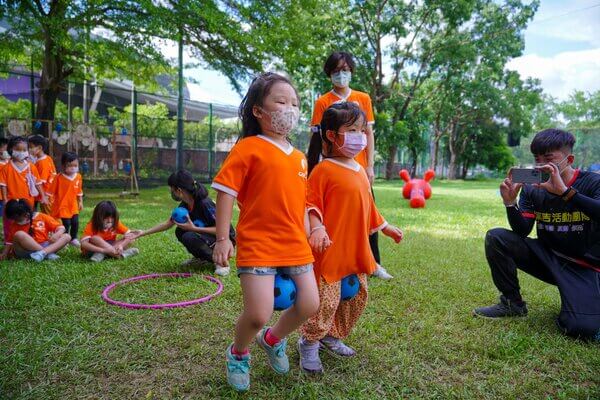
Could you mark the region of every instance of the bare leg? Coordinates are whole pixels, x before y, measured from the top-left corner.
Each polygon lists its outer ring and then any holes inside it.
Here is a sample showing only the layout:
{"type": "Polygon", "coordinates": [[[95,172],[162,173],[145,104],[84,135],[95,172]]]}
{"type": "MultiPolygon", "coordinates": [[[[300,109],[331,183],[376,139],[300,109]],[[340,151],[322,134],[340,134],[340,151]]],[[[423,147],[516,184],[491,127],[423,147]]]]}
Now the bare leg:
{"type": "Polygon", "coordinates": [[[38,251],[43,250],[43,247],[33,239],[30,235],[23,231],[19,231],[14,234],[13,241],[13,245],[17,250],[32,251],[38,251]]]}
{"type": "Polygon", "coordinates": [[[59,235],[58,239],[51,243],[45,249],[44,247],[44,251],[46,254],[55,253],[57,252],[66,246],[71,240],[71,236],[68,234],[64,233],[64,234],[59,235]]]}
{"type": "Polygon", "coordinates": [[[273,312],[274,290],[273,292],[274,280],[274,275],[264,275],[242,274],[240,277],[243,296],[244,309],[237,322],[235,330],[234,348],[238,351],[242,352],[247,349],[258,331],[264,327],[269,320],[273,312]]]}

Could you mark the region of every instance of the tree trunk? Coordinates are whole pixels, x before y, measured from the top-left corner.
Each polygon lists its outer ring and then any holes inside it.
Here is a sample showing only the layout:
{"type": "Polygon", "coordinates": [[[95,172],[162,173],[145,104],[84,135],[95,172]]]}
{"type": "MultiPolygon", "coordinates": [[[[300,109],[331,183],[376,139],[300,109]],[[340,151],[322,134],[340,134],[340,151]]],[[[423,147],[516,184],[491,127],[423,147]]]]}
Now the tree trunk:
{"type": "Polygon", "coordinates": [[[410,149],[412,150],[409,150],[411,154],[412,160],[410,174],[411,176],[415,177],[417,172],[418,156],[417,151],[414,149],[410,149]]]}
{"type": "Polygon", "coordinates": [[[462,166],[461,177],[462,180],[466,179],[468,171],[469,166],[469,162],[467,161],[465,161],[462,166]]]}
{"type": "Polygon", "coordinates": [[[388,148],[388,155],[386,165],[385,179],[389,180],[393,178],[395,160],[397,152],[397,145],[393,145],[388,148]]]}

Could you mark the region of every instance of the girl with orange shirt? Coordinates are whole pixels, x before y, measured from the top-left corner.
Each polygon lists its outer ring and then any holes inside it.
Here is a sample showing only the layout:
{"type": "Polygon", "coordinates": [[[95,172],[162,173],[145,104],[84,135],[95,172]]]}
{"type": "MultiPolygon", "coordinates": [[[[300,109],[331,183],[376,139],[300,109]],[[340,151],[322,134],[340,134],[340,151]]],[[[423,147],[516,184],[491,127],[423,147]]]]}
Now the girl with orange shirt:
{"type": "Polygon", "coordinates": [[[217,190],[216,225],[216,244],[213,251],[213,259],[216,264],[227,266],[234,249],[228,233],[235,199],[241,212],[237,228],[237,247],[236,264],[243,295],[243,311],[237,322],[234,341],[226,350],[227,382],[238,391],[248,390],[250,381],[250,360],[249,347],[254,337],[267,354],[270,365],[278,374],[289,372],[289,361],[285,352],[287,344],[286,336],[295,330],[318,310],[318,292],[312,269],[313,256],[307,240],[305,224],[307,163],[304,155],[290,144],[287,138],[296,125],[299,117],[297,92],[286,77],[272,73],[265,73],[255,78],[241,104],[239,113],[242,123],[241,138],[231,151],[213,182],[212,187],[217,190]],[[277,274],[288,274],[295,283],[298,292],[294,305],[283,312],[273,328],[264,327],[271,317],[274,303],[274,279],[277,274]]]}
{"type": "MultiPolygon", "coordinates": [[[[28,138],[30,160],[37,168],[44,191],[47,193],[51,185],[57,174],[55,164],[51,157],[46,154],[48,146],[48,139],[40,135],[33,135],[28,138]]],[[[39,210],[46,214],[51,214],[51,206],[42,204],[39,210]]],[[[37,204],[41,199],[40,195],[36,199],[36,205],[35,209],[37,209],[37,204]]]]}
{"type": "Polygon", "coordinates": [[[80,243],[77,238],[79,226],[79,214],[83,207],[82,178],[79,172],[78,155],[72,152],[64,152],[61,158],[62,173],[56,176],[50,186],[48,194],[52,200],[51,213],[52,217],[62,220],[64,226],[71,237],[71,245],[75,247],[80,247],[80,243]]]}
{"type": "Polygon", "coordinates": [[[379,213],[373,200],[367,175],[363,167],[354,160],[357,153],[363,150],[366,144],[364,113],[353,103],[344,102],[332,105],[324,113],[319,132],[313,133],[308,154],[308,204],[310,227],[309,242],[315,256],[315,275],[319,288],[320,305],[318,313],[309,319],[300,329],[302,336],[299,340],[300,365],[303,370],[310,373],[322,373],[323,369],[318,350],[323,348],[339,356],[347,357],[355,355],[355,351],[341,341],[350,333],[365,308],[367,301],[367,278],[377,267],[369,245],[369,234],[379,230],[399,243],[404,235],[401,230],[387,223],[379,213]],[[341,279],[356,274],[361,285],[359,291],[352,299],[341,301],[341,279]]]}
{"type": "Polygon", "coordinates": [[[6,208],[6,217],[12,221],[11,227],[5,241],[5,247],[0,255],[0,260],[4,260],[11,254],[20,259],[32,259],[38,262],[45,260],[55,260],[60,257],[55,253],[64,248],[69,242],[70,236],[65,233],[65,228],[57,221],[51,217],[42,213],[34,212],[28,203],[24,200],[13,200],[7,201],[6,208]]]}

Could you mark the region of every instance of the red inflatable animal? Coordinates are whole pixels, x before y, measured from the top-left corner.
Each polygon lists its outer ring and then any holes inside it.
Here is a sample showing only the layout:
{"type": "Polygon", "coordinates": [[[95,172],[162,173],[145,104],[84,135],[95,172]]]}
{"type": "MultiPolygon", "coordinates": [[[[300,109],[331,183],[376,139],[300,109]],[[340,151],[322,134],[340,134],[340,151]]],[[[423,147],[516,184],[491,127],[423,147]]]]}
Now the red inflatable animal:
{"type": "Polygon", "coordinates": [[[432,193],[430,182],[435,177],[435,173],[432,169],[426,171],[423,179],[411,179],[408,170],[402,169],[399,174],[402,180],[406,182],[403,188],[403,197],[406,199],[410,199],[410,208],[421,208],[425,207],[425,200],[430,198],[432,193]]]}

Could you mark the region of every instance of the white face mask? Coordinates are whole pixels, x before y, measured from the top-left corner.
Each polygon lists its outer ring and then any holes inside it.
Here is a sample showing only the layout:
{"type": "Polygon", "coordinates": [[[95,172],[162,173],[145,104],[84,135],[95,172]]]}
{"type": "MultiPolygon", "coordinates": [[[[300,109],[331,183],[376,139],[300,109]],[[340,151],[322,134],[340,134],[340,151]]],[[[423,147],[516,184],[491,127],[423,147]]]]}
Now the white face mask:
{"type": "Polygon", "coordinates": [[[30,154],[26,151],[14,151],[13,149],[12,154],[12,158],[18,161],[22,161],[26,159],[29,155],[30,154]]]}
{"type": "Polygon", "coordinates": [[[344,135],[344,142],[342,146],[338,146],[339,151],[345,156],[349,158],[353,158],[362,151],[366,147],[367,143],[367,139],[365,134],[361,132],[353,131],[347,131],[344,135]]]}
{"type": "Polygon", "coordinates": [[[15,221],[16,224],[21,226],[28,225],[30,222],[30,220],[26,219],[27,220],[15,221]]]}
{"type": "Polygon", "coordinates": [[[9,153],[7,152],[9,151],[4,151],[0,154],[0,158],[4,160],[7,160],[11,158],[9,153]]]}
{"type": "MultiPolygon", "coordinates": [[[[567,168],[568,164],[563,168],[560,167],[560,166],[564,161],[568,159],[568,156],[562,159],[562,160],[555,164],[558,168],[559,169],[559,173],[561,173],[567,168]]],[[[535,168],[539,168],[544,166],[545,165],[550,164],[548,163],[536,163],[535,166],[535,168]]]]}
{"type": "Polygon", "coordinates": [[[113,228],[114,224],[111,222],[107,222],[103,223],[103,230],[106,231],[111,230],[113,228]]]}
{"type": "Polygon", "coordinates": [[[352,73],[349,71],[340,71],[331,75],[331,79],[333,84],[338,87],[348,87],[349,84],[351,80],[352,73]]]}
{"type": "Polygon", "coordinates": [[[68,176],[72,176],[78,173],[79,170],[78,167],[67,167],[65,171],[68,176]]]}
{"type": "Polygon", "coordinates": [[[263,111],[269,115],[271,119],[271,124],[273,131],[282,136],[286,136],[297,126],[299,117],[299,110],[295,107],[287,107],[286,109],[279,110],[268,112],[263,109],[263,111]]]}

